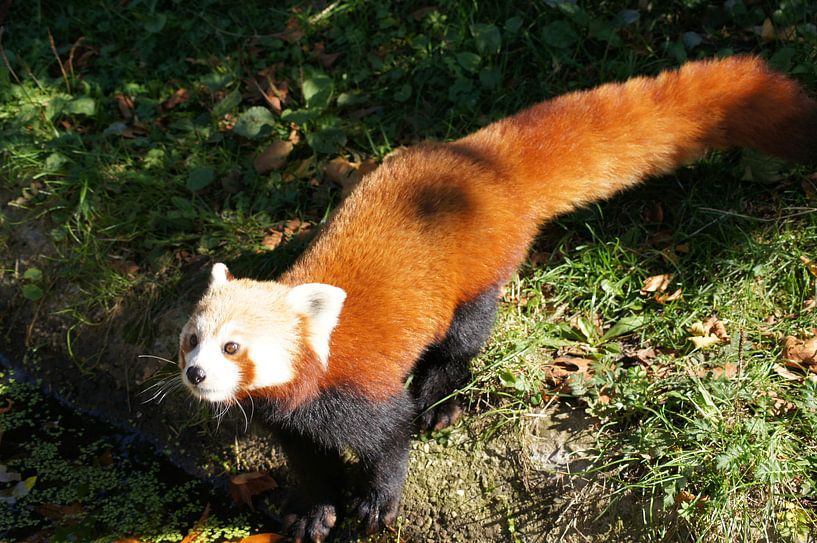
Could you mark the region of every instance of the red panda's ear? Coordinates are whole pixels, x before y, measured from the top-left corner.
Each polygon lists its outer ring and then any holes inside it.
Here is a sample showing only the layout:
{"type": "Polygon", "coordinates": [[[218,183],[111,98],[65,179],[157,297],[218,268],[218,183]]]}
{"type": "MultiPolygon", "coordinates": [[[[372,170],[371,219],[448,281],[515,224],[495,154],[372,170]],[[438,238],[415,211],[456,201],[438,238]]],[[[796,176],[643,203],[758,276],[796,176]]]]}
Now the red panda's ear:
{"type": "Polygon", "coordinates": [[[211,272],[210,283],[209,282],[210,287],[222,285],[234,279],[234,276],[229,271],[226,265],[222,263],[215,263],[212,268],[211,272]]]}
{"type": "Polygon", "coordinates": [[[321,361],[325,369],[328,368],[329,348],[329,340],[332,332],[338,323],[339,316],[347,294],[343,289],[322,283],[306,283],[292,288],[287,295],[287,301],[296,312],[307,317],[307,323],[309,334],[307,340],[321,361]]]}

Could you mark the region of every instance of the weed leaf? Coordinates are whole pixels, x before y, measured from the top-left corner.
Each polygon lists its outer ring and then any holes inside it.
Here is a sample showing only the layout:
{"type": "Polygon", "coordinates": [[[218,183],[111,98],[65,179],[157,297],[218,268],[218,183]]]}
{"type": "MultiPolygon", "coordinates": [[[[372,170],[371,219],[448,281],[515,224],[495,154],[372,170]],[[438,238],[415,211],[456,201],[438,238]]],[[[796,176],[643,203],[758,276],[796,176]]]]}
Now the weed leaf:
{"type": "Polygon", "coordinates": [[[616,322],[602,337],[600,341],[603,342],[610,339],[631,333],[644,325],[645,321],[644,317],[641,315],[630,315],[632,316],[625,317],[616,322]]]}
{"type": "Polygon", "coordinates": [[[477,49],[481,54],[486,55],[496,54],[500,51],[501,45],[501,38],[499,30],[494,24],[488,24],[478,23],[471,25],[470,29],[476,43],[477,49]]]}
{"type": "Polygon", "coordinates": [[[312,109],[325,109],[328,105],[334,89],[334,83],[332,79],[326,75],[322,74],[317,74],[308,79],[303,82],[302,89],[303,95],[306,103],[306,107],[312,109]]]}
{"type": "Polygon", "coordinates": [[[578,39],[578,35],[569,22],[562,20],[558,20],[550,23],[543,28],[542,33],[542,37],[546,44],[558,48],[566,49],[575,44],[578,39]]]}
{"type": "Polygon", "coordinates": [[[274,126],[275,120],[271,112],[266,107],[257,106],[249,109],[240,115],[238,120],[232,130],[238,135],[252,139],[257,138],[260,134],[264,126],[274,126]]]}
{"type": "Polygon", "coordinates": [[[470,52],[461,52],[456,54],[456,58],[460,66],[467,71],[472,73],[476,73],[479,68],[481,60],[480,56],[474,53],[470,52]]]}
{"type": "Polygon", "coordinates": [[[230,112],[240,104],[241,100],[241,93],[237,89],[228,94],[223,98],[213,107],[212,112],[215,117],[220,118],[230,112]]]}
{"type": "Polygon", "coordinates": [[[23,275],[24,278],[30,281],[37,282],[41,281],[43,274],[40,269],[33,267],[35,268],[30,268],[26,270],[26,271],[23,275]]]}
{"type": "Polygon", "coordinates": [[[192,169],[189,174],[187,182],[187,188],[190,190],[195,192],[201,190],[211,184],[214,179],[214,168],[211,166],[199,166],[192,169]]]}
{"type": "Polygon", "coordinates": [[[31,301],[36,301],[42,298],[44,294],[43,290],[40,286],[33,284],[27,284],[22,287],[22,293],[25,298],[31,301]]]}

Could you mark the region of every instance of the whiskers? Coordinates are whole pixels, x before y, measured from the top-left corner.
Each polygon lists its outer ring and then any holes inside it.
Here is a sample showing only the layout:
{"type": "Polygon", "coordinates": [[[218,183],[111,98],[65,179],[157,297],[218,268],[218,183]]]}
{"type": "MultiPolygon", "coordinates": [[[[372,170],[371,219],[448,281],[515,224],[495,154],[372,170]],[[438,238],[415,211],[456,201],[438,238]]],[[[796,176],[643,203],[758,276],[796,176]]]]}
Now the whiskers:
{"type": "MultiPolygon", "coordinates": [[[[170,393],[174,393],[180,389],[186,388],[180,371],[176,370],[171,374],[156,377],[156,381],[138,394],[151,396],[144,400],[143,404],[154,402],[161,403],[170,393]]],[[[249,414],[240,401],[234,398],[217,402],[206,402],[217,422],[216,429],[220,428],[221,423],[232,407],[237,406],[244,418],[244,433],[248,430],[254,414],[254,402],[252,396],[248,396],[251,408],[249,414]]],[[[177,362],[155,355],[143,354],[138,357],[158,360],[177,367],[177,362]]],[[[191,394],[185,394],[191,400],[197,399],[200,403],[203,398],[197,398],[191,394]]],[[[164,373],[164,368],[159,373],[164,373]]]]}
{"type": "Polygon", "coordinates": [[[241,412],[245,421],[244,432],[247,432],[249,428],[249,424],[254,414],[254,403],[251,396],[249,396],[251,407],[249,416],[239,400],[234,399],[213,403],[214,413],[213,418],[215,418],[217,422],[217,429],[219,428],[224,417],[233,406],[237,406],[241,412]]]}
{"type": "MultiPolygon", "coordinates": [[[[170,392],[174,392],[184,387],[182,380],[181,374],[177,372],[173,372],[173,374],[158,380],[137,394],[142,395],[153,394],[148,398],[141,403],[146,404],[155,401],[160,404],[170,392]]],[[[159,360],[171,365],[176,366],[176,362],[159,356],[147,354],[137,356],[140,358],[147,358],[159,360]]]]}

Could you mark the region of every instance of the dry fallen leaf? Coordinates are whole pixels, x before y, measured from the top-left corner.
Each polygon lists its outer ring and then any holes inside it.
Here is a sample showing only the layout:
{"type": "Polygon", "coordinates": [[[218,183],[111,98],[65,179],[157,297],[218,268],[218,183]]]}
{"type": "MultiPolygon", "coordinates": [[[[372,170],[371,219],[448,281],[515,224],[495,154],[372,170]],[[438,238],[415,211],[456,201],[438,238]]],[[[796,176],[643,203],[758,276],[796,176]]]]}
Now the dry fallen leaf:
{"type": "Polygon", "coordinates": [[[188,91],[184,88],[180,88],[168,99],[162,103],[162,107],[164,110],[168,110],[172,109],[181,104],[187,101],[188,97],[188,91]]]}
{"type": "Polygon", "coordinates": [[[233,500],[237,504],[245,504],[254,510],[252,499],[255,495],[277,488],[277,483],[269,474],[260,472],[246,472],[231,477],[229,483],[229,492],[233,500]]]}
{"type": "Polygon", "coordinates": [[[817,277],[817,262],[813,261],[805,255],[801,255],[800,258],[801,262],[805,265],[807,269],[813,276],[817,277]]]}
{"type": "Polygon", "coordinates": [[[210,504],[208,503],[205,508],[200,517],[194,525],[188,534],[182,539],[181,543],[193,543],[197,541],[202,534],[203,528],[209,517],[210,511],[210,504]]]}
{"type": "Polygon", "coordinates": [[[646,207],[642,212],[642,217],[648,222],[658,224],[662,223],[664,220],[664,214],[663,207],[660,201],[654,201],[646,207]]]}
{"type": "Polygon", "coordinates": [[[731,363],[727,363],[722,366],[712,368],[708,373],[713,377],[717,378],[722,377],[729,379],[736,377],[738,372],[738,368],[736,364],[731,363]]]}
{"type": "Polygon", "coordinates": [[[773,367],[773,371],[783,378],[787,380],[798,381],[803,380],[803,377],[792,372],[783,366],[779,364],[775,364],[773,367]]]}
{"type": "Polygon", "coordinates": [[[293,16],[288,20],[285,31],[273,35],[274,37],[279,38],[291,44],[298,42],[303,36],[303,32],[301,28],[299,20],[293,16]]]}
{"type": "Polygon", "coordinates": [[[115,96],[117,106],[121,116],[126,120],[130,120],[133,116],[134,104],[133,100],[129,97],[125,95],[120,94],[115,96]]]}
{"type": "Polygon", "coordinates": [[[263,534],[257,534],[245,537],[238,543],[274,543],[286,540],[285,536],[273,533],[267,533],[263,534]]]}
{"type": "Polygon", "coordinates": [[[793,336],[787,336],[784,341],[782,357],[786,360],[786,366],[801,368],[805,366],[813,373],[817,373],[817,337],[813,337],[805,340],[797,338],[793,336]]]}
{"type": "Polygon", "coordinates": [[[727,332],[724,324],[715,317],[711,316],[703,322],[703,326],[707,333],[714,335],[724,342],[729,341],[730,337],[727,332]]]}
{"type": "Polygon", "coordinates": [[[703,322],[697,322],[692,324],[688,331],[690,335],[687,339],[694,344],[696,348],[702,349],[707,348],[720,343],[729,341],[730,338],[723,323],[715,317],[710,317],[703,322]]]}
{"type": "Polygon", "coordinates": [[[261,245],[269,249],[274,249],[278,247],[283,241],[283,233],[279,231],[273,230],[266,234],[262,240],[261,245]]]}
{"type": "Polygon", "coordinates": [[[323,172],[326,179],[342,187],[344,196],[348,195],[351,191],[360,181],[365,175],[377,168],[377,163],[372,159],[368,159],[360,163],[352,162],[343,157],[337,157],[327,163],[323,172]]]}
{"type": "Polygon", "coordinates": [[[294,147],[292,143],[288,141],[276,140],[253,160],[253,166],[258,174],[264,174],[282,167],[286,164],[287,158],[292,151],[294,147]]]}
{"type": "Polygon", "coordinates": [[[696,348],[703,349],[710,347],[716,344],[720,343],[720,339],[713,335],[708,336],[694,336],[687,338],[692,342],[696,348]]]}
{"type": "Polygon", "coordinates": [[[545,367],[544,373],[546,381],[555,386],[562,386],[570,376],[576,374],[581,375],[583,379],[588,379],[590,375],[591,367],[593,360],[575,357],[558,357],[545,367]]]}
{"type": "Polygon", "coordinates": [[[679,288],[671,294],[661,293],[656,293],[654,297],[657,303],[663,304],[680,299],[683,296],[682,289],[679,288]]]}
{"type": "Polygon", "coordinates": [[[770,18],[766,18],[760,30],[760,36],[763,42],[769,42],[774,41],[776,34],[775,29],[773,23],[770,18]]]}
{"type": "Polygon", "coordinates": [[[640,291],[641,295],[648,295],[655,292],[665,292],[672,278],[672,274],[662,274],[660,275],[656,275],[646,278],[640,291]]]}
{"type": "MultiPolygon", "coordinates": [[[[72,522],[67,522],[65,517],[74,517],[83,513],[84,510],[81,504],[77,503],[67,505],[63,505],[51,503],[44,503],[35,507],[35,511],[39,514],[51,520],[58,520],[70,525],[72,522]]],[[[75,518],[73,522],[77,522],[75,518]]]]}

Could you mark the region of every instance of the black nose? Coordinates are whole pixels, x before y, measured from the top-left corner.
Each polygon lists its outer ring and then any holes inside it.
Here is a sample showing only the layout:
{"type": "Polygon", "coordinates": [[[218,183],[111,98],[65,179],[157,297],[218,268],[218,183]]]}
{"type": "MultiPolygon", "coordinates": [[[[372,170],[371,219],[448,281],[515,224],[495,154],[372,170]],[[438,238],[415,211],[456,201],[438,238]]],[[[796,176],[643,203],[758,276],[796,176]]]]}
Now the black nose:
{"type": "Polygon", "coordinates": [[[187,377],[190,382],[197,385],[205,379],[206,375],[204,371],[198,366],[190,366],[186,372],[187,377]]]}

